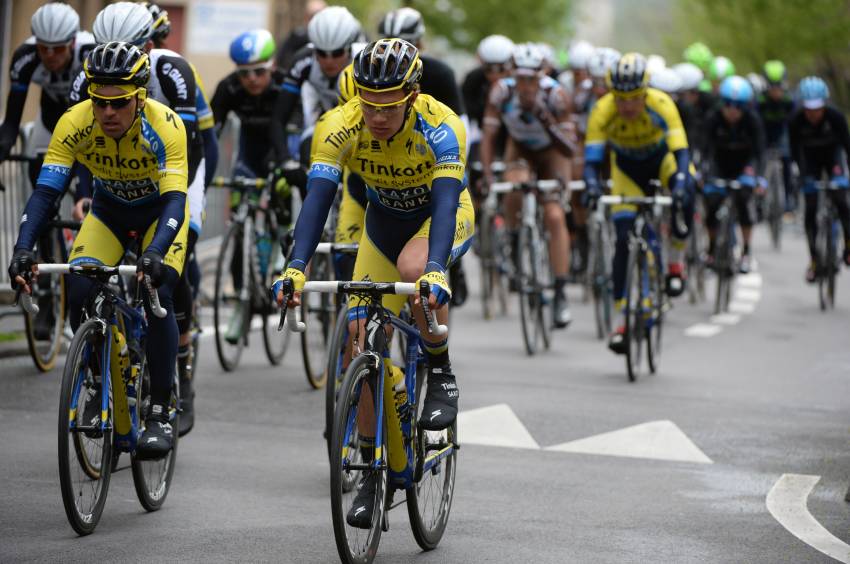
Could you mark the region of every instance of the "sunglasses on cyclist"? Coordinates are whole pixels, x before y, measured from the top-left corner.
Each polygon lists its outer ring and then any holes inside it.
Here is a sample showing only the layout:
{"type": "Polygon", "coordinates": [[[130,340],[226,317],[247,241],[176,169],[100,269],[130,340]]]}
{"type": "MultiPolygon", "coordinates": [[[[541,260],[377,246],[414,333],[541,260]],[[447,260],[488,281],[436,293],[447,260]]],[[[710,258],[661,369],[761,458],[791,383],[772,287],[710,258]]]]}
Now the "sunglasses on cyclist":
{"type": "Polygon", "coordinates": [[[38,52],[40,56],[51,54],[58,55],[63,55],[69,51],[71,43],[59,44],[51,44],[37,43],[36,46],[38,52]]]}
{"type": "Polygon", "coordinates": [[[111,98],[101,97],[92,95],[90,96],[92,103],[100,108],[104,109],[109,106],[116,110],[126,107],[132,100],[134,94],[130,94],[132,95],[111,98]]]}
{"type": "Polygon", "coordinates": [[[741,110],[746,109],[749,104],[745,102],[741,102],[730,100],[724,100],[723,103],[725,107],[729,108],[733,108],[741,110]]]}
{"type": "Polygon", "coordinates": [[[362,113],[370,117],[381,114],[388,116],[394,115],[400,112],[405,108],[408,101],[415,92],[416,91],[411,92],[400,101],[383,104],[367,102],[361,97],[359,97],[362,113]]]}
{"type": "Polygon", "coordinates": [[[252,75],[259,77],[262,77],[271,71],[269,68],[265,66],[261,67],[258,67],[242,69],[237,69],[237,73],[240,78],[246,78],[252,75]]]}
{"type": "Polygon", "coordinates": [[[506,72],[510,70],[510,66],[507,64],[488,64],[484,66],[484,73],[500,74],[506,72]]]}
{"type": "Polygon", "coordinates": [[[347,53],[347,48],[341,48],[332,51],[328,51],[317,49],[315,51],[316,55],[321,58],[338,58],[342,56],[347,53]]]}

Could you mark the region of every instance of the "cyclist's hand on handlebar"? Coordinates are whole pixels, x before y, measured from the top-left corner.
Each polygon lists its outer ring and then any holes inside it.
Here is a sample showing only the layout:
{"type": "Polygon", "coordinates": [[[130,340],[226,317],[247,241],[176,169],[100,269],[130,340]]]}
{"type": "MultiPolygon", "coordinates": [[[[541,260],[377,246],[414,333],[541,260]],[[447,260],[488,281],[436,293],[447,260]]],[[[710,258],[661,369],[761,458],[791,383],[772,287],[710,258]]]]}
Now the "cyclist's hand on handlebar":
{"type": "Polygon", "coordinates": [[[85,217],[89,210],[91,206],[92,199],[84,197],[77,201],[74,206],[72,212],[72,218],[76,221],[82,221],[85,217]]]}
{"type": "Polygon", "coordinates": [[[279,307],[283,307],[285,298],[283,289],[284,281],[290,279],[294,292],[285,306],[291,308],[300,305],[301,301],[301,291],[303,290],[306,279],[304,272],[296,268],[288,267],[272,287],[272,292],[279,307]]]}
{"type": "MultiPolygon", "coordinates": [[[[433,310],[441,308],[448,303],[451,297],[451,291],[445,273],[435,268],[421,275],[416,282],[417,287],[424,281],[428,283],[430,291],[429,300],[429,308],[433,310]]],[[[418,294],[415,295],[414,304],[419,305],[420,298],[418,294]]]]}
{"type": "Polygon", "coordinates": [[[595,210],[598,201],[601,195],[601,189],[598,180],[593,177],[587,177],[585,180],[585,189],[581,195],[581,203],[586,209],[595,210]]]}
{"type": "Polygon", "coordinates": [[[15,250],[8,270],[10,277],[12,289],[16,290],[20,287],[25,293],[30,294],[31,290],[30,282],[32,273],[36,272],[36,260],[34,252],[24,249],[15,250]]]}
{"type": "Polygon", "coordinates": [[[166,267],[163,261],[163,257],[156,251],[152,249],[147,249],[137,261],[137,277],[140,281],[144,275],[150,276],[152,287],[159,287],[164,281],[166,267]]]}

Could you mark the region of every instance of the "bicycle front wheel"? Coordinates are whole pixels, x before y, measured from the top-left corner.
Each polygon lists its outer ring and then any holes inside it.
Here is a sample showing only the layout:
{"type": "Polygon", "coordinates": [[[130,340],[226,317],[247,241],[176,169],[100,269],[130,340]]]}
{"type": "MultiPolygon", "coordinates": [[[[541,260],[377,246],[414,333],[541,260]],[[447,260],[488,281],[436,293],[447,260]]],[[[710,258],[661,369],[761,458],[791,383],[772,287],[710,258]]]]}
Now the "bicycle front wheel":
{"type": "Polygon", "coordinates": [[[605,225],[595,222],[591,226],[590,235],[588,269],[591,287],[591,293],[593,301],[597,339],[601,340],[611,333],[613,300],[610,276],[610,262],[605,252],[607,243],[604,234],[605,225]]]}
{"type": "Polygon", "coordinates": [[[337,549],[342,562],[348,564],[370,564],[374,558],[380,539],[387,492],[387,471],[383,469],[371,469],[365,472],[377,473],[374,495],[372,520],[368,529],[353,527],[346,522],[346,515],[352,507],[359,488],[353,485],[359,481],[363,485],[363,475],[358,481],[359,470],[354,470],[349,466],[364,464],[361,449],[360,431],[357,417],[362,395],[369,394],[374,401],[374,391],[367,382],[376,383],[374,362],[370,355],[361,355],[353,360],[348,368],[338,397],[332,436],[330,483],[333,527],[337,549]]]}
{"type": "MultiPolygon", "coordinates": [[[[232,371],[238,364],[244,347],[246,343],[250,320],[250,300],[242,297],[245,278],[243,269],[248,268],[250,257],[243,257],[243,226],[239,223],[233,223],[228,230],[222,242],[216,268],[214,294],[214,329],[217,354],[222,368],[226,371],[232,371]]],[[[249,288],[244,288],[247,293],[249,288]]]]}
{"type": "Polygon", "coordinates": [[[539,349],[543,339],[540,329],[541,325],[539,321],[542,317],[543,297],[538,278],[536,254],[537,250],[535,241],[536,235],[533,228],[529,226],[523,226],[520,231],[518,243],[518,269],[517,273],[521,328],[526,351],[528,355],[534,355],[539,349]]]}
{"type": "Polygon", "coordinates": [[[768,221],[772,245],[775,250],[781,250],[781,242],[784,210],[785,206],[785,198],[781,167],[781,163],[773,161],[767,176],[769,189],[768,198],[768,221]]]}
{"type": "MultiPolygon", "coordinates": [[[[58,451],[60,484],[64,508],[70,524],[79,535],[87,535],[93,532],[98,523],[106,501],[112,466],[112,424],[103,429],[100,423],[103,414],[100,376],[103,365],[104,340],[98,319],[90,319],[80,326],[71,343],[62,378],[58,424],[58,451]],[[95,422],[83,420],[88,407],[88,412],[100,415],[95,422]],[[89,407],[90,402],[96,402],[94,406],[89,407]]],[[[106,416],[111,419],[112,407],[110,402],[106,416]]]]}
{"type": "MultiPolygon", "coordinates": [[[[34,300],[42,309],[35,317],[24,310],[25,331],[29,352],[38,370],[45,373],[53,369],[63,343],[65,320],[66,289],[64,274],[41,275],[33,286],[34,300]],[[43,325],[50,328],[48,334],[37,334],[36,323],[37,315],[43,317],[47,323],[43,325]]],[[[37,251],[40,262],[64,262],[61,246],[63,243],[60,232],[51,230],[44,236],[44,242],[50,241],[50,247],[46,249],[40,247],[37,251]]]]}
{"type": "Polygon", "coordinates": [[[325,416],[325,429],[324,434],[326,439],[329,456],[331,451],[332,444],[331,437],[334,419],[335,408],[338,394],[342,384],[344,374],[343,367],[343,360],[348,339],[348,308],[344,306],[339,310],[330,341],[327,367],[326,371],[328,378],[326,385],[325,416]]]}
{"type": "Polygon", "coordinates": [[[731,298],[732,281],[735,269],[733,248],[734,242],[733,231],[734,227],[728,218],[723,220],[718,228],[715,245],[716,252],[715,261],[717,280],[714,314],[720,314],[728,311],[731,298]]]}
{"type": "Polygon", "coordinates": [[[665,279],[660,257],[653,254],[653,265],[647,265],[647,276],[649,284],[649,297],[651,304],[645,313],[645,318],[647,353],[647,357],[650,373],[656,373],[660,365],[662,346],[662,332],[664,320],[666,295],[665,288],[665,279]]]}
{"type": "MultiPolygon", "coordinates": [[[[164,458],[157,460],[140,460],[136,458],[135,453],[131,453],[131,464],[134,486],[141,505],[149,512],[158,510],[165,501],[171,485],[176,462],[176,456],[179,434],[179,380],[175,366],[174,378],[169,403],[169,418],[172,429],[172,437],[173,445],[171,451],[164,458]]],[[[143,375],[137,395],[137,421],[142,421],[150,405],[150,375],[148,367],[144,362],[143,375]]]]}
{"type": "MultiPolygon", "coordinates": [[[[415,443],[417,454],[417,482],[406,491],[407,508],[413,534],[418,545],[425,551],[435,549],[444,534],[452,504],[457,462],[457,422],[447,429],[440,431],[428,431],[416,429],[415,443]]],[[[427,378],[427,372],[420,367],[417,373],[417,400],[416,413],[418,422],[424,403],[424,383],[427,378]]]]}
{"type": "Polygon", "coordinates": [[[645,261],[643,252],[636,245],[629,251],[626,281],[626,302],[624,308],[624,316],[626,321],[624,336],[626,355],[626,364],[629,381],[635,382],[640,375],[643,351],[643,342],[645,337],[644,304],[644,293],[645,261]]]}

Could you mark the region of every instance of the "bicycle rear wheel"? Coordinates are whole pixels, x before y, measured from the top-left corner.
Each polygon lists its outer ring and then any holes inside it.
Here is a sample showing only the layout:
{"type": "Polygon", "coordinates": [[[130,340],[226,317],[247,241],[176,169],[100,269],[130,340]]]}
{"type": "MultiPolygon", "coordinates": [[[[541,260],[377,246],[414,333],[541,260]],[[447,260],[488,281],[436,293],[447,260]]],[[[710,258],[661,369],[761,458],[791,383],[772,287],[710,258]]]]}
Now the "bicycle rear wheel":
{"type": "Polygon", "coordinates": [[[329,456],[332,448],[332,433],[335,409],[337,398],[345,373],[342,367],[343,359],[348,339],[348,306],[343,306],[339,310],[330,341],[327,367],[326,371],[328,378],[326,385],[325,412],[325,429],[324,434],[327,444],[329,456]]]}
{"type": "MultiPolygon", "coordinates": [[[[49,339],[38,339],[36,335],[35,322],[35,317],[24,310],[25,331],[29,352],[38,370],[42,372],[48,372],[53,368],[62,346],[64,338],[66,293],[64,275],[52,274],[54,275],[42,275],[33,285],[35,303],[46,310],[37,314],[42,316],[46,315],[51,322],[49,339]]],[[[40,262],[52,263],[57,262],[64,262],[61,245],[65,244],[59,231],[51,230],[42,238],[44,242],[50,241],[50,247],[46,249],[39,247],[36,252],[40,262]]]]}
{"type": "Polygon", "coordinates": [[[625,284],[626,292],[626,302],[624,308],[624,317],[626,321],[624,336],[626,355],[626,363],[628,378],[631,382],[636,381],[640,373],[643,353],[643,343],[645,336],[645,323],[643,303],[643,286],[646,273],[643,251],[635,245],[629,252],[625,284]]]}
{"type": "Polygon", "coordinates": [[[718,314],[728,312],[731,295],[732,280],[735,268],[733,247],[734,239],[731,232],[734,228],[729,220],[725,219],[721,221],[720,225],[717,230],[715,245],[715,264],[717,279],[714,313],[718,314]]]}
{"type": "Polygon", "coordinates": [[[346,372],[338,398],[332,435],[331,462],[331,494],[332,516],[335,540],[340,558],[345,564],[369,564],[374,559],[382,532],[382,524],[387,492],[387,470],[371,468],[370,472],[377,472],[378,477],[373,504],[374,510],[369,529],[354,528],[347,523],[346,516],[353,504],[359,488],[352,487],[361,471],[349,469],[348,464],[363,464],[357,418],[361,395],[370,392],[374,401],[374,390],[367,386],[367,382],[376,383],[374,361],[370,355],[361,355],[353,360],[346,372]]]}
{"type": "Polygon", "coordinates": [[[602,340],[610,334],[612,322],[613,299],[610,276],[610,262],[607,257],[606,248],[607,243],[604,232],[605,226],[598,222],[594,222],[590,231],[588,270],[590,279],[597,339],[602,340]]]}
{"type": "MultiPolygon", "coordinates": [[[[302,357],[307,381],[313,389],[321,389],[327,381],[327,371],[328,346],[334,326],[335,316],[334,296],[328,293],[312,292],[302,294],[301,316],[306,325],[306,330],[301,333],[301,345],[302,357]]],[[[315,254],[310,263],[309,277],[316,280],[328,280],[332,278],[333,267],[331,255],[325,254],[315,254]]]]}
{"type": "MultiPolygon", "coordinates": [[[[277,366],[281,363],[287,352],[291,337],[291,333],[288,329],[278,330],[278,312],[272,299],[269,295],[268,289],[272,287],[284,263],[285,257],[280,243],[274,239],[280,239],[276,235],[272,237],[272,250],[269,257],[263,282],[256,290],[262,298],[258,299],[263,305],[261,313],[262,319],[263,343],[267,358],[273,366],[277,366]]],[[[278,231],[276,227],[266,225],[266,232],[274,234],[278,231]]],[[[273,220],[267,215],[267,222],[273,225],[273,220]]]]}
{"type": "MultiPolygon", "coordinates": [[[[133,480],[138,499],[143,507],[150,512],[158,510],[165,501],[170,488],[175,467],[179,433],[179,380],[175,366],[172,390],[169,402],[169,418],[173,430],[172,434],[173,448],[166,457],[158,460],[140,460],[136,458],[135,453],[131,453],[131,464],[133,480]]],[[[138,421],[142,421],[150,405],[150,376],[148,366],[144,362],[142,376],[137,393],[137,409],[138,421]]]]}
{"type": "MultiPolygon", "coordinates": [[[[102,402],[97,380],[103,367],[102,363],[104,342],[98,319],[90,319],[80,326],[71,343],[62,378],[58,424],[58,451],[60,484],[64,508],[70,524],[79,535],[86,535],[93,532],[99,521],[106,501],[112,466],[112,406],[110,397],[106,416],[111,420],[104,431],[99,424],[82,432],[79,427],[90,425],[83,418],[88,402],[102,402]]],[[[102,414],[102,408],[98,408],[97,412],[102,414]]]]}
{"type": "MultiPolygon", "coordinates": [[[[250,257],[243,257],[243,226],[239,223],[234,223],[229,228],[222,241],[216,268],[214,294],[214,328],[217,354],[222,368],[226,371],[232,371],[238,365],[243,349],[246,344],[250,321],[250,299],[243,299],[240,295],[244,282],[243,269],[248,267],[250,257]]],[[[245,290],[250,292],[250,287],[245,290]]]]}
{"type": "MultiPolygon", "coordinates": [[[[415,440],[417,459],[416,483],[406,490],[406,502],[412,531],[418,545],[424,550],[432,550],[438,545],[444,533],[452,505],[457,463],[457,426],[456,422],[443,431],[425,431],[417,428],[415,440]],[[423,473],[422,466],[426,467],[423,473]]],[[[420,367],[417,373],[417,393],[416,420],[419,420],[424,402],[424,383],[427,378],[427,372],[420,367]]]]}
{"type": "Polygon", "coordinates": [[[774,160],[771,164],[767,177],[768,183],[768,223],[772,245],[775,250],[781,250],[781,241],[783,221],[783,216],[785,208],[785,199],[784,188],[781,169],[782,164],[774,160]]]}

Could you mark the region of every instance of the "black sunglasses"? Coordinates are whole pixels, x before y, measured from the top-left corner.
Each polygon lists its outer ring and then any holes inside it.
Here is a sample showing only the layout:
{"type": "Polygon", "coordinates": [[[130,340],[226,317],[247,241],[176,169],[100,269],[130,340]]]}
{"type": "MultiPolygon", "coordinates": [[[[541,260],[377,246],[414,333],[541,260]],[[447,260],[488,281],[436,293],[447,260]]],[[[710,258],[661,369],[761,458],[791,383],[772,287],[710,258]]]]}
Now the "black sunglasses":
{"type": "Polygon", "coordinates": [[[485,72],[490,73],[502,73],[510,70],[510,66],[507,64],[487,64],[484,68],[485,72]]]}
{"type": "Polygon", "coordinates": [[[731,100],[724,100],[724,105],[727,107],[732,108],[743,109],[747,108],[748,104],[748,103],[744,102],[740,102],[731,100]]]}
{"type": "Polygon", "coordinates": [[[100,108],[105,108],[109,106],[116,110],[124,108],[131,102],[132,96],[121,97],[117,98],[103,98],[95,96],[91,96],[92,102],[100,108]]]}
{"type": "Polygon", "coordinates": [[[265,67],[256,67],[258,68],[245,69],[241,69],[237,70],[238,76],[244,78],[249,76],[253,74],[258,77],[264,76],[269,72],[269,68],[265,67]]]}
{"type": "Polygon", "coordinates": [[[347,50],[346,48],[342,48],[331,51],[327,51],[318,49],[314,50],[318,57],[323,58],[338,58],[346,54],[347,50]]]}

